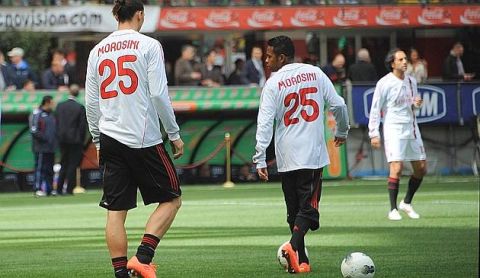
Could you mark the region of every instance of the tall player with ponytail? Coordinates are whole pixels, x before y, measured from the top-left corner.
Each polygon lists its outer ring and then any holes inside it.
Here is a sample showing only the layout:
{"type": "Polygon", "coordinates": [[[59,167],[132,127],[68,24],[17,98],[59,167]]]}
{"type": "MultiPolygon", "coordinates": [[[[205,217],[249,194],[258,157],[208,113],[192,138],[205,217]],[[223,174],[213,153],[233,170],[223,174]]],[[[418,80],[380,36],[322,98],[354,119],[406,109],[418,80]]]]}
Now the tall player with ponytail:
{"type": "Polygon", "coordinates": [[[181,193],[178,177],[171,159],[165,150],[160,129],[161,122],[173,146],[174,158],[180,157],[183,153],[183,142],[180,137],[173,109],[169,98],[162,46],[158,41],[139,33],[145,18],[143,3],[139,0],[117,0],[112,11],[118,23],[118,29],[95,46],[89,55],[86,82],[86,108],[87,118],[93,142],[99,152],[99,162],[103,170],[103,196],[99,206],[107,208],[106,239],[116,277],[122,278],[129,277],[128,268],[146,278],[156,278],[155,266],[151,264],[157,245],[172,223],[181,204],[181,193]],[[145,205],[153,203],[158,204],[145,225],[145,233],[135,255],[127,262],[127,237],[125,225],[128,210],[136,207],[137,187],[140,191],[145,205]]]}

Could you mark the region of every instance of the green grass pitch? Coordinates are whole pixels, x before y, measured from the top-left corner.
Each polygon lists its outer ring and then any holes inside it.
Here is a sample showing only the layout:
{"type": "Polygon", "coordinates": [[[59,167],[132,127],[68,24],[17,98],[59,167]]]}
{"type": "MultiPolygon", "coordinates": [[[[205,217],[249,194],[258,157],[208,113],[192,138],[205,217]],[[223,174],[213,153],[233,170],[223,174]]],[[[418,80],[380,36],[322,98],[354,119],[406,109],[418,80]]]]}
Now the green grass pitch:
{"type": "MultiPolygon", "coordinates": [[[[309,232],[306,239],[313,272],[301,277],[341,277],[340,262],[348,252],[361,251],[371,256],[376,265],[376,277],[445,277],[449,278],[479,277],[479,177],[427,177],[414,200],[415,209],[422,215],[419,220],[404,219],[398,222],[387,221],[388,198],[385,180],[325,181],[320,205],[321,217],[321,229],[315,232],[309,232]]],[[[160,243],[154,261],[159,266],[158,277],[288,277],[292,275],[283,272],[276,260],[276,252],[279,245],[290,238],[285,218],[285,208],[280,183],[238,185],[232,189],[225,189],[220,186],[183,186],[183,205],[171,229],[160,243]]],[[[90,189],[86,194],[69,197],[34,198],[31,193],[0,194],[0,277],[114,277],[104,239],[105,211],[98,206],[101,191],[90,189]]],[[[129,256],[133,255],[143,233],[143,226],[153,206],[146,207],[139,203],[139,207],[128,214],[127,227],[129,234],[129,256]]],[[[407,178],[402,178],[399,199],[404,196],[407,178]]]]}

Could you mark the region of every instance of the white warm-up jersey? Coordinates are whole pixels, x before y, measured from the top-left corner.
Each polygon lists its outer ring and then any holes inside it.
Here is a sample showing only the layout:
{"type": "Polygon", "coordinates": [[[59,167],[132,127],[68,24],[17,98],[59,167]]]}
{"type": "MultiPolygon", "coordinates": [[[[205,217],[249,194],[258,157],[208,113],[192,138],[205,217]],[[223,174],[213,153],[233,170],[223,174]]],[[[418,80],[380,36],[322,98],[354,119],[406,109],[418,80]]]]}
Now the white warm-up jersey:
{"type": "Polygon", "coordinates": [[[311,65],[299,63],[285,65],[268,79],[262,91],[257,122],[256,141],[256,153],[253,158],[253,162],[257,164],[257,168],[266,168],[266,150],[272,138],[274,121],[276,122],[275,137],[275,147],[276,159],[279,173],[301,169],[318,169],[330,163],[324,136],[324,105],[329,105],[337,123],[336,137],[346,138],[349,129],[347,108],[342,97],[338,96],[333,85],[326,75],[317,67],[311,65]]]}
{"type": "Polygon", "coordinates": [[[118,30],[109,35],[93,48],[89,55],[86,79],[86,113],[89,126],[95,145],[99,148],[99,137],[101,132],[132,148],[143,148],[152,146],[162,142],[159,118],[170,140],[180,139],[179,130],[169,96],[165,71],[164,56],[161,44],[156,40],[133,30],[118,30]]]}
{"type": "Polygon", "coordinates": [[[393,73],[389,73],[377,82],[373,97],[369,118],[369,138],[380,137],[379,127],[383,116],[383,128],[385,140],[390,138],[405,139],[414,139],[421,136],[415,118],[413,105],[415,97],[418,95],[416,79],[406,74],[403,80],[396,77],[393,73]]]}

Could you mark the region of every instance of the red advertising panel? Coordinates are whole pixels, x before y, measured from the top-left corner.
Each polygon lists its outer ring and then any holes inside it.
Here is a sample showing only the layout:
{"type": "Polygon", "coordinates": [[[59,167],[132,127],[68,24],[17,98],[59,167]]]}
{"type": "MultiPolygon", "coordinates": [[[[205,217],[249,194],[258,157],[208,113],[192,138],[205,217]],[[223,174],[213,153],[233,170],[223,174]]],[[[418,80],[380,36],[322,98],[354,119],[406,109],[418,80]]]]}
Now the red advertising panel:
{"type": "Polygon", "coordinates": [[[457,6],[431,6],[423,8],[419,6],[359,6],[337,7],[296,7],[224,8],[163,8],[160,13],[160,19],[158,23],[158,30],[261,30],[315,28],[364,27],[443,26],[480,26],[480,5],[457,6]]]}

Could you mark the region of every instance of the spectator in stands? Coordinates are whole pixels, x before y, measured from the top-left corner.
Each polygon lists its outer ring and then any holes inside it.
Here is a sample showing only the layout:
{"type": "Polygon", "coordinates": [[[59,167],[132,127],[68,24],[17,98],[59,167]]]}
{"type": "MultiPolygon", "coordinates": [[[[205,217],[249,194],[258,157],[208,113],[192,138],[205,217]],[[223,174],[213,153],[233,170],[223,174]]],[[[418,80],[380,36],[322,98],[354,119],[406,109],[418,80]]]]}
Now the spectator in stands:
{"type": "Polygon", "coordinates": [[[206,54],[204,63],[200,66],[201,78],[201,82],[200,82],[202,86],[211,87],[218,87],[224,84],[224,77],[222,73],[222,67],[215,64],[217,53],[214,49],[210,49],[206,54]]]}
{"type": "Polygon", "coordinates": [[[249,81],[252,85],[256,85],[262,87],[265,83],[266,79],[263,64],[262,58],[263,54],[262,48],[258,46],[253,46],[251,53],[251,59],[246,62],[245,68],[246,76],[249,81]]]}
{"type": "Polygon", "coordinates": [[[53,89],[61,91],[67,91],[69,83],[69,77],[64,70],[64,66],[60,60],[54,59],[51,63],[51,67],[44,71],[42,78],[43,89],[53,89]]]}
{"type": "Polygon", "coordinates": [[[345,64],[345,58],[343,54],[339,53],[335,55],[335,56],[331,63],[323,67],[322,70],[329,78],[332,82],[333,83],[340,83],[344,81],[345,81],[346,77],[345,64]]]}
{"type": "Polygon", "coordinates": [[[428,75],[427,68],[427,64],[425,60],[421,59],[418,52],[415,48],[411,48],[410,51],[410,57],[409,61],[407,65],[407,69],[406,74],[411,76],[415,78],[417,82],[417,84],[421,84],[426,82],[428,75]]]}
{"type": "Polygon", "coordinates": [[[58,183],[57,194],[73,194],[73,190],[76,185],[77,175],[77,169],[82,161],[83,145],[85,138],[87,122],[86,120],[85,107],[76,100],[79,94],[79,86],[75,84],[72,84],[69,89],[70,96],[69,99],[58,104],[56,111],[56,117],[58,128],[58,139],[60,144],[61,156],[61,167],[58,179],[58,183]],[[67,185],[65,189],[64,185],[66,179],[67,185]]]}
{"type": "Polygon", "coordinates": [[[456,42],[450,52],[450,53],[447,57],[444,62],[443,69],[443,79],[448,80],[456,80],[458,81],[463,80],[467,81],[471,80],[474,76],[472,74],[466,73],[461,57],[463,56],[464,50],[463,46],[460,42],[456,42]]]}
{"type": "Polygon", "coordinates": [[[182,48],[182,53],[180,58],[176,61],[174,70],[175,84],[179,86],[194,86],[198,85],[202,76],[199,71],[194,70],[193,60],[195,55],[195,48],[190,45],[184,45],[182,48]]]}
{"type": "Polygon", "coordinates": [[[37,80],[36,76],[26,61],[23,59],[24,55],[24,49],[16,47],[9,51],[8,53],[11,63],[8,67],[7,74],[8,72],[8,78],[12,85],[11,89],[21,90],[22,89],[30,90],[33,84],[34,88],[38,87],[37,80]]]}
{"type": "Polygon", "coordinates": [[[64,69],[64,73],[66,73],[68,77],[69,83],[70,84],[77,84],[78,80],[75,78],[76,72],[76,66],[75,68],[76,60],[76,56],[75,52],[69,52],[68,55],[63,51],[58,49],[55,49],[52,54],[52,61],[58,61],[63,65],[64,69]]]}
{"type": "Polygon", "coordinates": [[[6,89],[10,84],[10,82],[8,78],[7,69],[7,65],[5,62],[5,58],[3,53],[1,51],[0,54],[0,91],[2,91],[6,89]]]}
{"type": "Polygon", "coordinates": [[[250,84],[249,80],[246,77],[244,69],[245,65],[245,61],[243,59],[239,58],[235,61],[235,68],[230,75],[227,80],[227,84],[230,85],[246,85],[250,84]]]}
{"type": "Polygon", "coordinates": [[[55,105],[52,96],[47,95],[43,97],[39,108],[34,110],[30,116],[29,119],[30,132],[32,136],[32,147],[35,158],[35,169],[34,178],[35,176],[34,188],[35,196],[40,197],[51,194],[54,174],[53,168],[56,148],[57,144],[56,129],[56,121],[52,112],[55,105]],[[46,188],[41,188],[43,184],[46,188]]]}
{"type": "Polygon", "coordinates": [[[357,62],[349,67],[348,72],[348,78],[353,82],[372,82],[377,81],[378,77],[377,78],[377,73],[375,67],[371,62],[371,57],[370,59],[369,51],[365,48],[361,48],[357,53],[357,62]]]}

